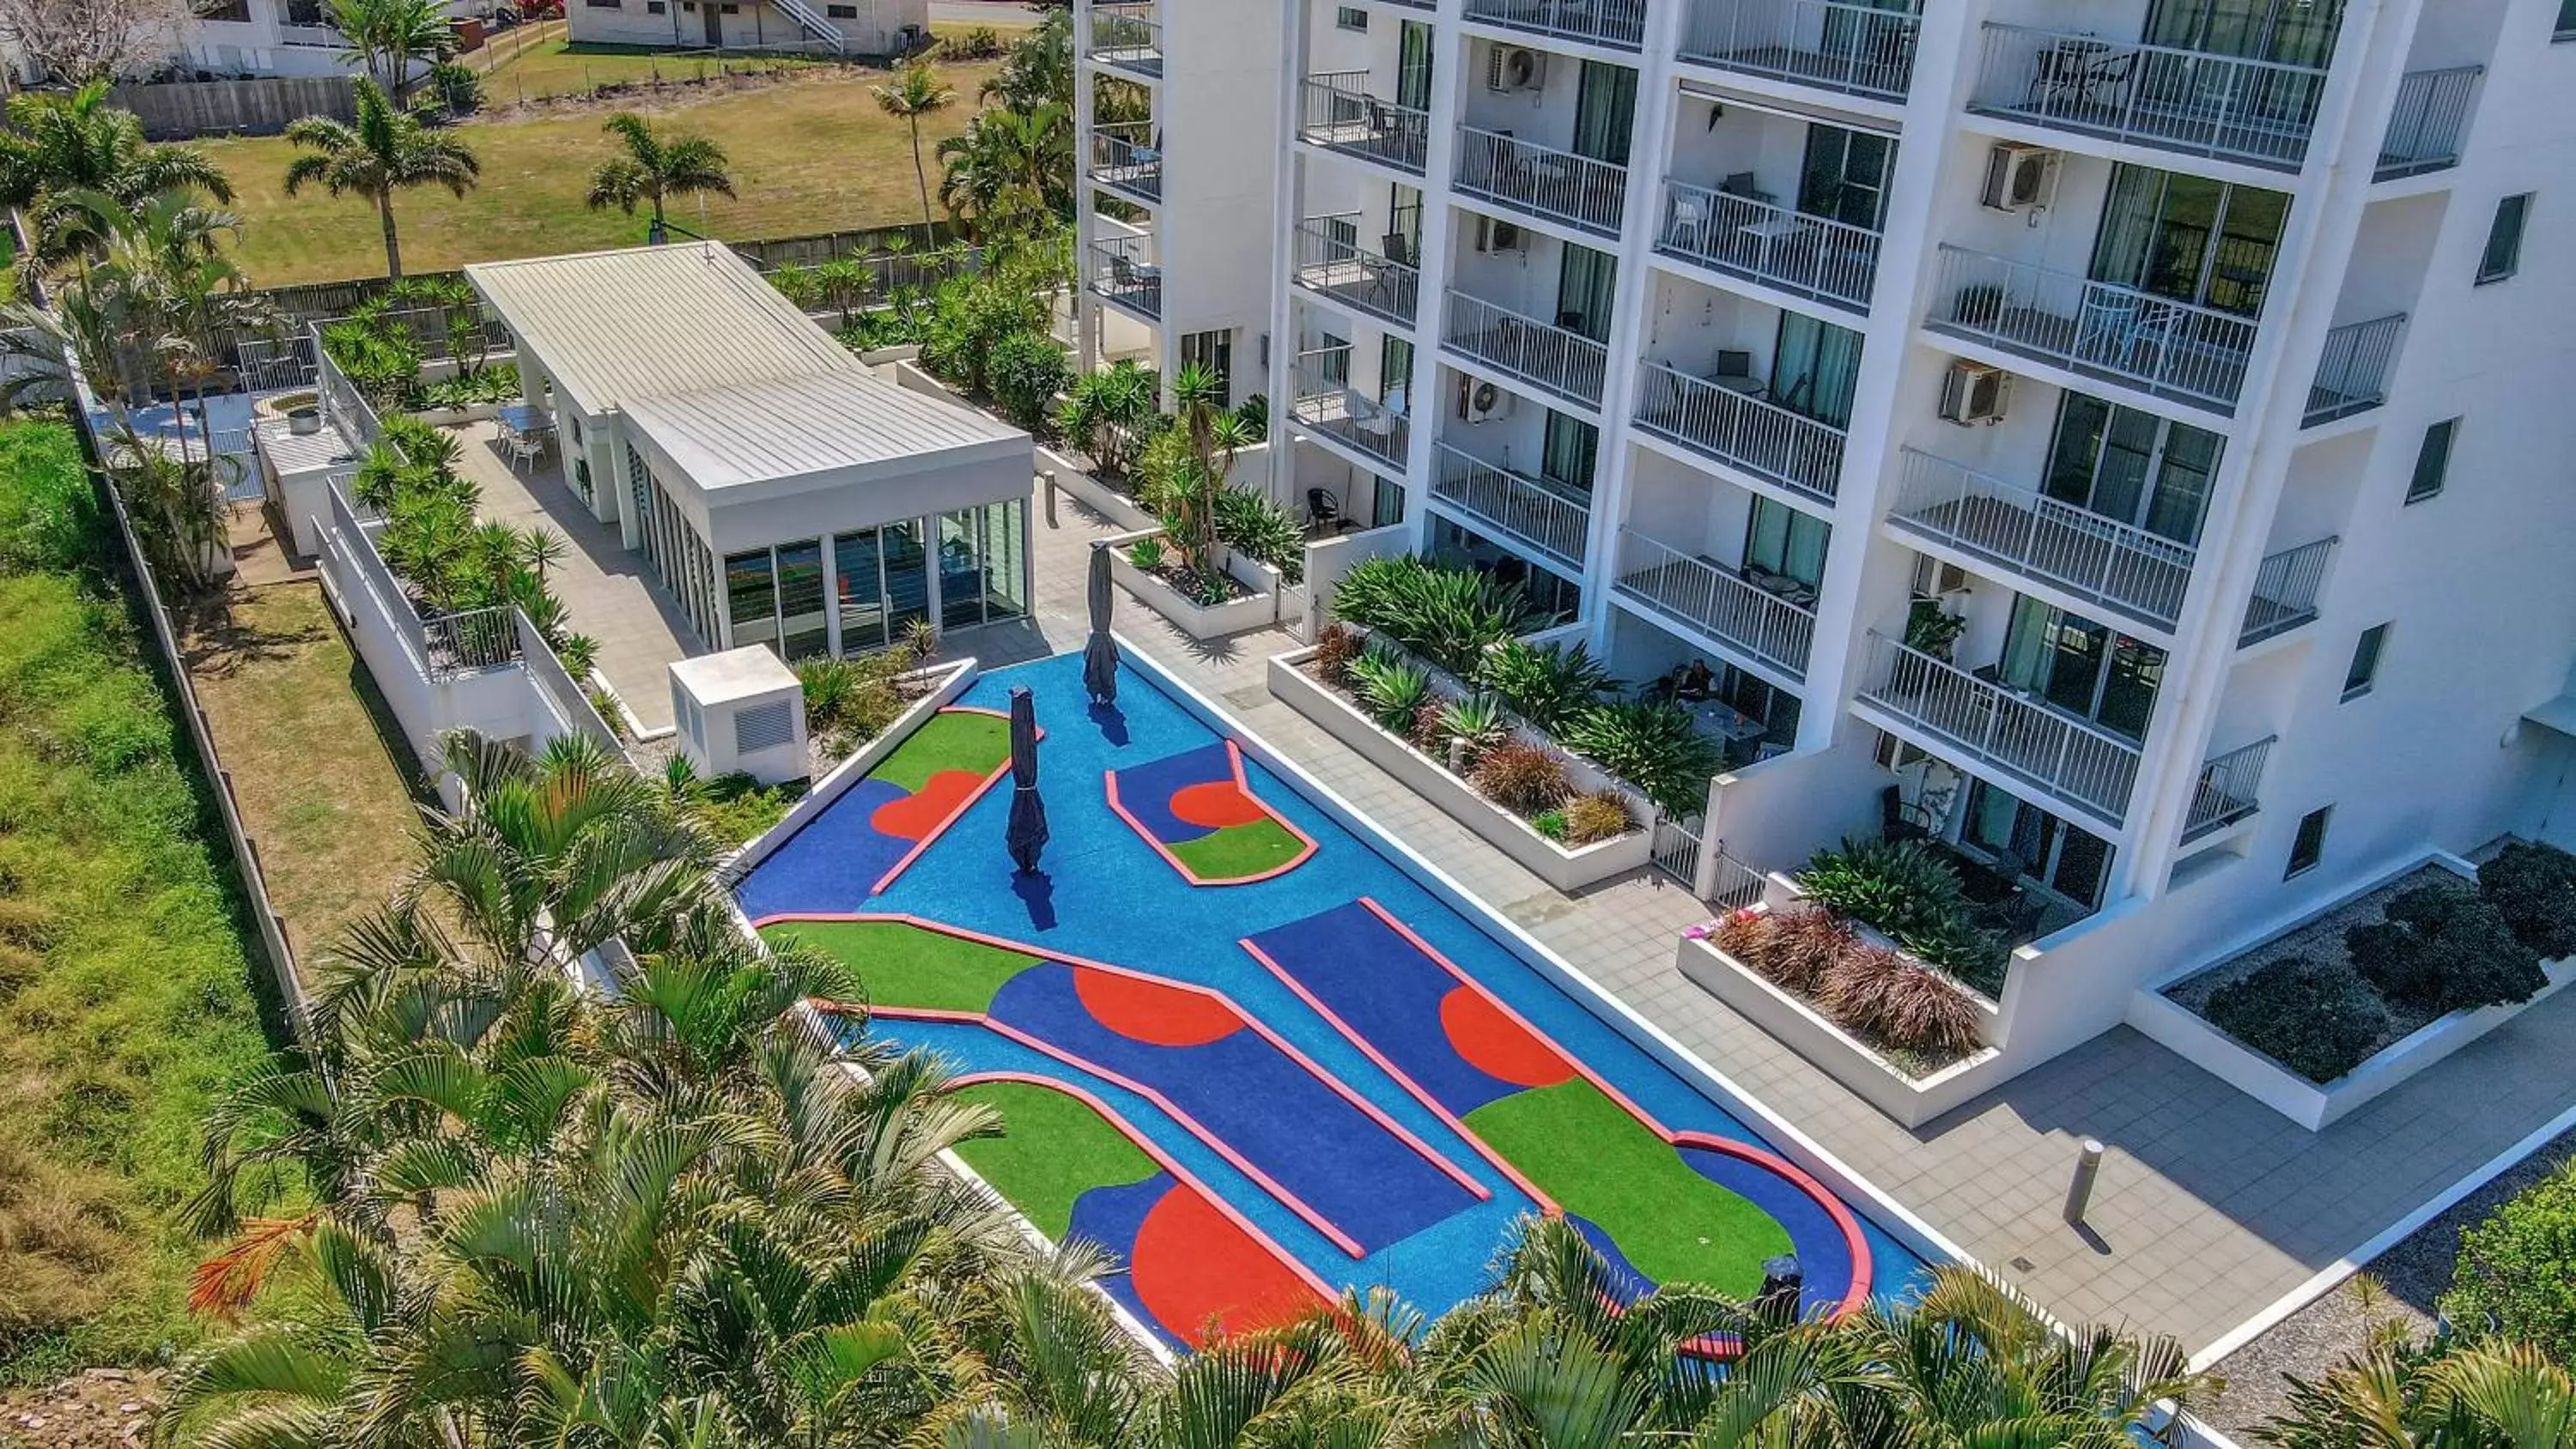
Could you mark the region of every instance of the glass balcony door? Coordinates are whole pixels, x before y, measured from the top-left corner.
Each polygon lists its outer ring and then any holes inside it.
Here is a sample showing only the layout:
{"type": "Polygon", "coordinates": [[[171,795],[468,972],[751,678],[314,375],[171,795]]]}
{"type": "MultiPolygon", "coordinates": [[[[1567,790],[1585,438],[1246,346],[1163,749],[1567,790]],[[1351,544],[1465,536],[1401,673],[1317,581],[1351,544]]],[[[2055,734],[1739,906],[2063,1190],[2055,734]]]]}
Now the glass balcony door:
{"type": "Polygon", "coordinates": [[[2343,9],[2342,0],[2157,0],[2151,11],[2144,38],[2150,43],[2233,57],[2320,68],[2330,63],[2343,9]]]}
{"type": "Polygon", "coordinates": [[[1783,311],[1776,336],[1768,400],[1801,415],[1840,429],[1848,426],[1863,340],[1860,333],[1795,312],[1783,311]]]}
{"type": "Polygon", "coordinates": [[[1895,140],[1886,136],[1813,122],[1807,129],[1797,204],[1799,213],[1844,223],[1873,233],[1882,230],[1887,186],[1895,151],[1895,140]]]}
{"type": "Polygon", "coordinates": [[[2116,166],[2105,202],[2089,273],[2092,280],[2140,289],[2152,294],[2248,318],[2259,315],[2286,221],[2286,194],[2124,163],[2116,166]]]}
{"type": "Polygon", "coordinates": [[[2197,546],[2222,441],[2217,434],[2070,391],[2063,396],[2042,491],[2051,498],[2183,544],[2197,546]]]}
{"type": "Polygon", "coordinates": [[[2143,740],[2167,656],[2163,650],[2028,596],[2016,597],[1999,670],[2002,684],[2038,695],[2058,709],[2100,725],[2131,740],[2143,740]]]}
{"type": "Polygon", "coordinates": [[[1748,574],[1758,572],[1791,581],[1805,591],[1806,598],[1792,601],[1811,605],[1821,578],[1832,530],[1827,522],[1764,496],[1756,495],[1749,510],[1743,567],[1748,574]]]}
{"type": "Polygon", "coordinates": [[[1596,342],[1608,341],[1617,284],[1617,261],[1613,255],[1569,242],[1561,247],[1556,325],[1596,342]]]}
{"type": "Polygon", "coordinates": [[[1630,160],[1638,79],[1637,71],[1628,67],[1586,59],[1580,67],[1574,132],[1570,149],[1574,154],[1624,167],[1630,160]]]}
{"type": "Polygon", "coordinates": [[[1407,20],[1400,23],[1399,35],[1396,103],[1419,113],[1430,110],[1433,72],[1431,27],[1425,23],[1407,20]]]}
{"type": "Polygon", "coordinates": [[[1977,778],[1970,784],[1960,837],[2003,866],[2088,909],[2099,908],[2112,854],[2111,844],[1977,778]]]}

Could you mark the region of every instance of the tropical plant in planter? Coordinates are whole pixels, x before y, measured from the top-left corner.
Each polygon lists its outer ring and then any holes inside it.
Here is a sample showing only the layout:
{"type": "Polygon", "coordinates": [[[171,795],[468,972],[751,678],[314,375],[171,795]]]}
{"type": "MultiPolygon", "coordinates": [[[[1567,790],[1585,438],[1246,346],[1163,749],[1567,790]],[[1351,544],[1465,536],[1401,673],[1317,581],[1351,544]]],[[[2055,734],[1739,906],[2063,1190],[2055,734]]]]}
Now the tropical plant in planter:
{"type": "Polygon", "coordinates": [[[2479,894],[2500,911],[2519,942],[2546,961],[2576,956],[2576,856],[2551,845],[2511,841],[2478,868],[2479,894]]]}
{"type": "Polygon", "coordinates": [[[1625,800],[1614,792],[1598,792],[1570,800],[1563,810],[1566,829],[1565,842],[1577,848],[1622,836],[1633,829],[1635,824],[1625,800]]]}
{"type": "Polygon", "coordinates": [[[1453,674],[1471,678],[1488,650],[1514,637],[1530,620],[1529,608],[1520,590],[1485,573],[1444,567],[1409,555],[1368,559],[1353,567],[1336,586],[1331,603],[1336,615],[1422,654],[1453,674]]]}
{"type": "Polygon", "coordinates": [[[1506,809],[1527,817],[1558,806],[1570,793],[1563,760],[1552,752],[1527,743],[1503,743],[1484,753],[1470,774],[1470,783],[1485,796],[1506,809]]]}
{"type": "Polygon", "coordinates": [[[1149,421],[1158,415],[1159,380],[1154,373],[1126,360],[1076,378],[1057,414],[1059,434],[1087,453],[1099,472],[1123,478],[1133,465],[1138,448],[1147,440],[1149,421]]]}
{"type": "Polygon", "coordinates": [[[1557,734],[1563,743],[1643,793],[1658,809],[1677,818],[1698,815],[1706,808],[1711,779],[1720,765],[1721,749],[1699,732],[1689,714],[1674,704],[1655,701],[1622,701],[1591,706],[1575,713],[1557,734]]]}
{"type": "Polygon", "coordinates": [[[2007,955],[2001,939],[1981,929],[1954,862],[1925,841],[1846,840],[1839,850],[1820,850],[1799,874],[1800,888],[1819,904],[1877,928],[1926,963],[1990,995],[2001,991],[2007,955]]]}
{"type": "Polygon", "coordinates": [[[1616,687],[1617,682],[1583,644],[1535,646],[1518,639],[1506,639],[1483,653],[1474,676],[1478,683],[1499,695],[1513,710],[1539,728],[1554,732],[1616,687]]]}
{"type": "Polygon", "coordinates": [[[1465,763],[1470,769],[1477,758],[1508,735],[1509,719],[1500,701],[1492,694],[1478,693],[1450,701],[1444,706],[1440,722],[1441,731],[1447,738],[1464,744],[1465,763]]]}
{"type": "Polygon", "coordinates": [[[1128,552],[1131,563],[1140,570],[1153,573],[1164,565],[1164,547],[1162,538],[1158,535],[1137,540],[1129,546],[1128,552]]]}
{"type": "Polygon", "coordinates": [[[1351,662],[1350,673],[1359,699],[1378,726],[1402,738],[1411,738],[1418,708],[1431,697],[1429,674],[1423,667],[1385,650],[1370,650],[1351,662]]]}
{"type": "MultiPolygon", "coordinates": [[[[1266,494],[1241,486],[1225,489],[1216,500],[1217,533],[1221,542],[1235,551],[1278,570],[1286,584],[1295,585],[1304,579],[1305,532],[1291,513],[1266,494]]],[[[1248,433],[1250,424],[1238,422],[1238,431],[1248,433]]]]}
{"type": "Polygon", "coordinates": [[[1317,636],[1313,664],[1318,677],[1328,684],[1340,687],[1349,685],[1352,665],[1362,652],[1364,639],[1356,630],[1337,622],[1325,626],[1317,636]]]}
{"type": "Polygon", "coordinates": [[[1936,599],[1917,598],[1911,604],[1906,625],[1904,642],[1907,647],[1945,662],[1950,662],[1958,640],[1966,630],[1967,620],[1944,611],[1936,599]]]}

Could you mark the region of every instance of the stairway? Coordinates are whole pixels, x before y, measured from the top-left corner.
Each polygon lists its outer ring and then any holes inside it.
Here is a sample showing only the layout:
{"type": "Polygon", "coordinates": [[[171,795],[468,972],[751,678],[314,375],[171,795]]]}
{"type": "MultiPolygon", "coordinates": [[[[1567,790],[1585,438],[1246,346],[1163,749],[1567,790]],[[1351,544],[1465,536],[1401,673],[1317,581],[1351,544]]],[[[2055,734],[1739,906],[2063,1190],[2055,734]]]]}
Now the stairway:
{"type": "Polygon", "coordinates": [[[842,33],[809,0],[770,0],[776,8],[794,20],[815,39],[829,44],[836,53],[847,53],[848,45],[842,33]]]}

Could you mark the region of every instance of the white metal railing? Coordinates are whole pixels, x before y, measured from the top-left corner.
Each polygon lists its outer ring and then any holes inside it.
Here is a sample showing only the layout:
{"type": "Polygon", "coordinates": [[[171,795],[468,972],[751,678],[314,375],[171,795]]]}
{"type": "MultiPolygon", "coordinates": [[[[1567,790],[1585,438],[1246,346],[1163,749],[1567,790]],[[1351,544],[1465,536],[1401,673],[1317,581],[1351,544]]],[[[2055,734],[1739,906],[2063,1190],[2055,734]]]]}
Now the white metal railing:
{"type": "Polygon", "coordinates": [[[2249,817],[2257,812],[2259,786],[2263,768],[2277,737],[2270,736],[2206,760],[2200,770],[2180,840],[2186,843],[2249,817]]]}
{"type": "Polygon", "coordinates": [[[1767,877],[1764,872],[1741,861],[1728,852],[1721,841],[1716,847],[1717,865],[1712,891],[1707,898],[1711,903],[1733,910],[1747,909],[1761,902],[1767,891],[1767,877]]]}
{"type": "Polygon", "coordinates": [[[1291,415],[1304,426],[1353,447],[1370,458],[1400,470],[1407,465],[1409,446],[1409,417],[1350,389],[1343,379],[1329,374],[1322,365],[1328,355],[1339,354],[1347,366],[1347,349],[1336,348],[1303,354],[1291,364],[1291,415]]]}
{"type": "Polygon", "coordinates": [[[1908,447],[1889,524],[2048,584],[2087,601],[2116,608],[2158,628],[2171,631],[2178,620],[2195,561],[2196,548],[2045,495],[2032,488],[1908,447]]]}
{"type": "Polygon", "coordinates": [[[1937,327],[1990,341],[2011,351],[2155,394],[2233,412],[2256,336],[2254,319],[2126,286],[1943,245],[1930,322],[1937,327]]]}
{"type": "Polygon", "coordinates": [[[342,32],[335,27],[319,24],[309,25],[281,23],[277,28],[279,43],[284,45],[341,48],[346,46],[347,42],[342,32]]]}
{"type": "Polygon", "coordinates": [[[1748,391],[1691,376],[1660,362],[1641,364],[1635,421],[1641,429],[1827,504],[1837,496],[1846,432],[1748,391]]]}
{"type": "Polygon", "coordinates": [[[1847,93],[1902,100],[1909,88],[1921,22],[1913,12],[1842,0],[1694,0],[1677,53],[1686,61],[1793,81],[1847,93]]]}
{"type": "Polygon", "coordinates": [[[2386,383],[2407,324],[2407,314],[2402,313],[2334,327],[2327,334],[2302,420],[2302,426],[2312,426],[2377,408],[2386,400],[2386,383]]]}
{"type": "Polygon", "coordinates": [[[1305,78],[1301,87],[1300,138],[1314,145],[1386,164],[1419,176],[1425,172],[1429,123],[1427,112],[1378,97],[1367,91],[1368,71],[1324,72],[1305,78]]]}
{"type": "Polygon", "coordinates": [[[1095,239],[1091,244],[1091,287],[1096,293],[1153,318],[1160,318],[1162,281],[1159,268],[1150,259],[1150,240],[1140,235],[1095,239]]]}
{"type": "Polygon", "coordinates": [[[1095,126],[1088,174],[1093,180],[1149,201],[1159,201],[1163,158],[1152,144],[1152,125],[1148,121],[1095,126]]]}
{"type": "Polygon", "coordinates": [[[588,691],[573,678],[543,634],[523,612],[514,606],[508,611],[513,618],[520,660],[525,664],[528,676],[569,731],[586,735],[620,758],[627,757],[626,747],[592,702],[588,691]]]}
{"type": "Polygon", "coordinates": [[[1297,283],[1319,294],[1385,320],[1411,327],[1418,312],[1419,274],[1415,268],[1342,239],[1329,227],[1327,218],[1310,218],[1299,225],[1296,233],[1293,275],[1297,283]]]}
{"type": "Polygon", "coordinates": [[[2140,745],[2093,724],[1872,631],[1866,683],[1859,697],[1888,715],[1908,723],[1928,737],[2117,827],[2124,816],[2140,760],[2140,745]]]}
{"type": "Polygon", "coordinates": [[[381,434],[381,424],[374,408],[319,343],[317,328],[315,381],[318,399],[326,421],[332,423],[360,450],[371,446],[381,434]]]}
{"type": "Polygon", "coordinates": [[[1580,571],[1588,545],[1589,500],[1562,491],[1547,482],[1495,467],[1445,442],[1437,444],[1438,465],[1431,482],[1431,496],[1580,571]]]}
{"type": "Polygon", "coordinates": [[[1659,814],[1654,823],[1650,849],[1652,862],[1659,869],[1695,891],[1704,850],[1702,817],[1685,819],[1659,814]]]}
{"type": "Polygon", "coordinates": [[[1449,346],[1496,369],[1584,405],[1597,407],[1601,401],[1607,353],[1605,345],[1570,329],[1528,317],[1453,289],[1447,291],[1443,339],[1449,346]]]}
{"type": "Polygon", "coordinates": [[[1149,76],[1159,77],[1163,70],[1159,23],[1153,16],[1151,3],[1117,8],[1094,5],[1090,23],[1090,54],[1097,61],[1149,76]]]}
{"type": "Polygon", "coordinates": [[[1458,190],[1614,239],[1620,233],[1627,176],[1626,167],[1534,143],[1503,133],[1461,125],[1453,177],[1458,190]]]}
{"type": "Polygon", "coordinates": [[[1620,592],[1678,619],[1797,680],[1803,680],[1815,626],[1814,610],[1759,586],[1740,573],[1623,527],[1619,532],[1616,586],[1620,592]]]}
{"type": "Polygon", "coordinates": [[[2338,540],[2331,536],[2269,555],[2260,562],[2240,635],[2240,647],[2245,647],[2296,629],[2318,617],[2317,601],[2329,557],[2338,540]]]}
{"type": "Polygon", "coordinates": [[[2380,150],[2374,180],[2386,180],[2427,173],[2458,164],[2472,99],[2484,67],[2471,65],[2407,73],[2401,80],[2380,150]]]}
{"type": "Polygon", "coordinates": [[[1807,215],[1768,202],[1667,179],[1657,244],[1662,252],[1790,292],[1864,312],[1868,309],[1881,247],[1880,234],[1835,220],[1807,215]]]}
{"type": "Polygon", "coordinates": [[[2327,77],[2325,69],[2150,44],[2109,41],[2096,36],[1987,22],[1981,68],[1970,109],[2117,140],[2295,172],[2304,159],[2327,77]]]}
{"type": "Polygon", "coordinates": [[[1635,51],[1642,46],[1647,8],[1643,0],[1466,0],[1463,14],[1470,21],[1536,33],[1592,42],[1635,51]]]}

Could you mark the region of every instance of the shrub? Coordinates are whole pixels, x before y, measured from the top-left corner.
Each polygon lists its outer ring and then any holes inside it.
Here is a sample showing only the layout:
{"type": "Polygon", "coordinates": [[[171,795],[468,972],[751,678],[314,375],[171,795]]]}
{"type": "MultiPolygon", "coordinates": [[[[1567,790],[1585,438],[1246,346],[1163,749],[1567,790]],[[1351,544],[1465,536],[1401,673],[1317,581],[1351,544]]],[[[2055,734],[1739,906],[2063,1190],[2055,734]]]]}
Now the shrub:
{"type": "Polygon", "coordinates": [[[1829,911],[1807,908],[1777,915],[1765,954],[1747,962],[1783,988],[1807,996],[1819,996],[1836,962],[1861,944],[1848,925],[1829,911]]]}
{"type": "Polygon", "coordinates": [[[991,27],[977,26],[963,34],[939,37],[933,48],[934,58],[944,62],[966,62],[988,60],[998,57],[1003,53],[1003,45],[997,32],[991,27]]]}
{"type": "Polygon", "coordinates": [[[2011,953],[2003,938],[1963,916],[1941,918],[1908,930],[1898,937],[1901,945],[1921,961],[1994,999],[2001,997],[2011,953]]]}
{"type": "Polygon", "coordinates": [[[2444,885],[2410,888],[2388,903],[2382,921],[2355,926],[2345,933],[2346,950],[2358,971],[2391,1000],[2430,1014],[2527,1000],[2547,983],[2536,953],[2518,943],[2501,910],[2474,894],[2444,885]]]}
{"type": "Polygon", "coordinates": [[[1492,695],[1479,693],[1451,701],[1446,705],[1441,721],[1441,729],[1445,736],[1466,742],[1469,763],[1504,737],[1508,729],[1508,720],[1499,700],[1492,695]]]}
{"type": "Polygon", "coordinates": [[[1407,737],[1418,749],[1435,758],[1445,756],[1448,734],[1444,726],[1449,704],[1435,693],[1427,693],[1425,698],[1416,706],[1407,737]]]}
{"type": "Polygon", "coordinates": [[[1623,701],[1596,705],[1575,713],[1558,734],[1564,743],[1636,788],[1666,814],[1681,817],[1699,815],[1706,807],[1712,778],[1721,760],[1718,746],[1699,732],[1687,712],[1668,702],[1623,701]]]}
{"type": "Polygon", "coordinates": [[[1128,551],[1130,560],[1138,569],[1150,572],[1160,569],[1164,562],[1164,544],[1158,535],[1137,540],[1131,544],[1128,551]]]}
{"type": "Polygon", "coordinates": [[[1235,409],[1235,414],[1241,421],[1253,441],[1266,440],[1269,417],[1268,396],[1263,393],[1254,393],[1235,409]]]}
{"type": "Polygon", "coordinates": [[[1489,574],[1444,567],[1408,555],[1366,560],[1352,568],[1336,586],[1330,603],[1335,613],[1347,621],[1381,633],[1455,674],[1471,676],[1488,648],[1512,637],[1529,620],[1529,608],[1519,588],[1499,583],[1489,574]]]}
{"type": "Polygon", "coordinates": [[[2475,1336],[2489,1335],[2531,1345],[2557,1364],[2576,1362],[2576,1165],[2564,1165],[2512,1197],[2481,1222],[2464,1232],[2451,1286],[2439,1299],[2440,1312],[2463,1332],[2475,1336]]]}
{"type": "Polygon", "coordinates": [[[1737,909],[1722,915],[1708,931],[1708,938],[1719,951],[1765,974],[1770,974],[1760,963],[1768,954],[1775,935],[1776,919],[1771,915],[1750,909],[1737,909]]]}
{"type": "Polygon", "coordinates": [[[1980,1013],[1973,1003],[1944,978],[1907,957],[1882,947],[1860,946],[1842,953],[1835,961],[1823,985],[1821,996],[1829,1011],[1846,1027],[1898,1050],[1948,1057],[1965,1055],[1980,1046],[1980,1013]]]}
{"type": "Polygon", "coordinates": [[[2348,1073],[2371,1053],[2390,1027],[2387,1010],[2368,982],[2349,968],[2290,955],[2270,962],[2212,992],[2205,1014],[2211,1022],[2247,1046],[2267,1054],[2314,1082],[2327,1083],[2348,1073]]]}
{"type": "Polygon", "coordinates": [[[987,363],[988,379],[997,407],[1012,424],[1042,437],[1048,433],[1056,415],[1056,396],[1073,381],[1073,368],[1063,350],[1048,335],[1034,331],[1018,331],[1003,337],[993,344],[987,363]]]}
{"type": "Polygon", "coordinates": [[[1421,666],[1379,649],[1364,653],[1350,665],[1353,682],[1361,702],[1381,728],[1401,737],[1410,735],[1417,708],[1431,696],[1428,672],[1421,666]]]}
{"type": "Polygon", "coordinates": [[[1357,632],[1342,624],[1334,623],[1325,626],[1318,634],[1313,662],[1318,676],[1328,683],[1345,687],[1349,683],[1351,663],[1362,653],[1362,638],[1357,632]]]}
{"type": "Polygon", "coordinates": [[[1477,664],[1476,681],[1497,693],[1513,710],[1540,728],[1555,732],[1576,714],[1592,706],[1617,683],[1580,642],[1569,649],[1559,645],[1536,646],[1511,638],[1488,650],[1477,664]]]}
{"type": "Polygon", "coordinates": [[[1566,812],[1560,808],[1542,811],[1530,818],[1530,825],[1535,831],[1548,839],[1562,843],[1568,843],[1570,829],[1566,812]]]}
{"type": "Polygon", "coordinates": [[[425,78],[427,95],[433,97],[449,118],[463,117],[478,111],[484,103],[484,88],[482,76],[470,67],[452,60],[434,65],[425,78]]]}
{"type": "Polygon", "coordinates": [[[1223,490],[1216,498],[1216,524],[1219,541],[1242,554],[1279,570],[1284,581],[1294,586],[1304,579],[1305,533],[1290,512],[1263,492],[1239,487],[1223,490]]]}
{"type": "Polygon", "coordinates": [[[1975,911],[1951,858],[1926,841],[1845,840],[1838,850],[1819,851],[1799,874],[1799,884],[1812,900],[1882,931],[1923,962],[1989,995],[2001,993],[2009,955],[2003,939],[1975,925],[1975,911]]]}
{"type": "Polygon", "coordinates": [[[1564,810],[1567,844],[1581,846],[1615,838],[1629,831],[1634,825],[1624,798],[1612,792],[1600,792],[1580,797],[1568,803],[1564,810]]]}
{"type": "Polygon", "coordinates": [[[2478,870],[2479,894],[2501,913],[2517,941],[2546,961],[2576,956],[2576,855],[2549,845],[2510,842],[2478,870]]]}
{"type": "Polygon", "coordinates": [[[1563,762],[1556,754],[1534,745],[1512,742],[1499,745],[1482,755],[1470,775],[1470,783],[1481,793],[1507,809],[1526,816],[1555,807],[1570,793],[1563,762]]]}

